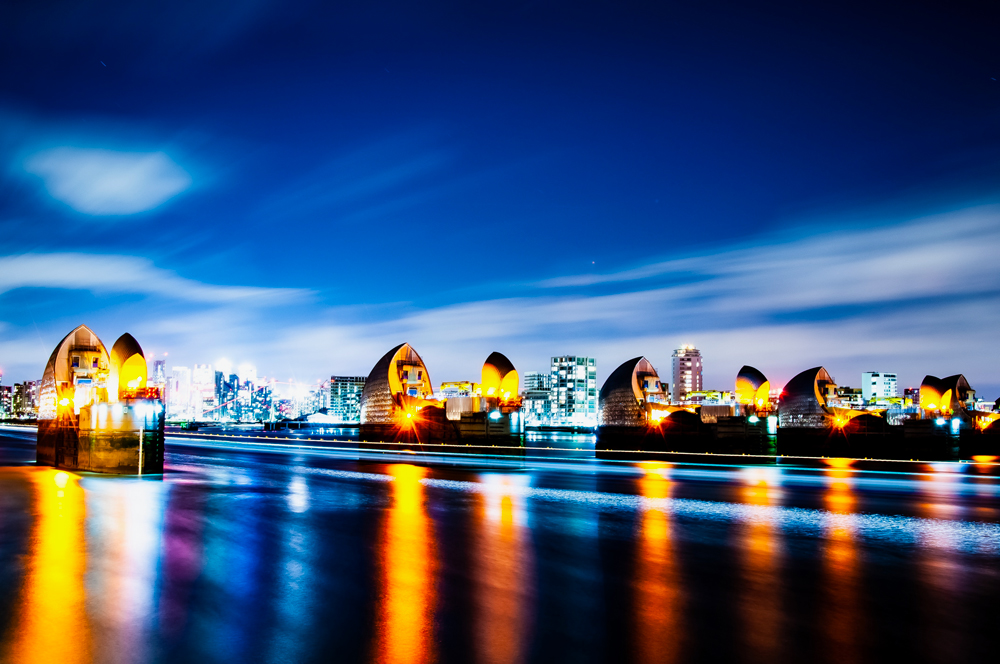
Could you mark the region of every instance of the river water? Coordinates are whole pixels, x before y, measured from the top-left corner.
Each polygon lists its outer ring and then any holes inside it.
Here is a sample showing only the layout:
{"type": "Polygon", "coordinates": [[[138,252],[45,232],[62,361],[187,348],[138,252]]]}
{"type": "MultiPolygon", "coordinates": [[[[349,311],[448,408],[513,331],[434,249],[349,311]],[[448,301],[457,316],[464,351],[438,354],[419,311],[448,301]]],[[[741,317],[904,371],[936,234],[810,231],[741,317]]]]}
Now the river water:
{"type": "Polygon", "coordinates": [[[1000,482],[969,465],[961,472],[892,473],[831,469],[614,463],[570,458],[491,459],[421,456],[391,457],[341,450],[268,447],[220,439],[168,438],[165,475],[143,479],[79,475],[34,466],[33,431],[0,428],[0,659],[19,662],[259,662],[364,661],[401,662],[668,662],[717,660],[743,662],[994,661],[1000,601],[1000,482]]]}

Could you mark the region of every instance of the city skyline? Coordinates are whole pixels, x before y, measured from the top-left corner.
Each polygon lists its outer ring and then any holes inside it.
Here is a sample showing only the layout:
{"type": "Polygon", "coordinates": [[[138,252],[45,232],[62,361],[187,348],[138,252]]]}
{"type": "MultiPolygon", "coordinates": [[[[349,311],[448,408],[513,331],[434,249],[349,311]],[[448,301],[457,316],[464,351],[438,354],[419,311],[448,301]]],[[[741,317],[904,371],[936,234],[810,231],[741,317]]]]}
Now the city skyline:
{"type": "MultiPolygon", "coordinates": [[[[280,376],[260,374],[260,381],[257,380],[257,365],[249,360],[235,363],[225,358],[221,358],[215,362],[206,363],[166,364],[165,369],[168,375],[176,369],[183,369],[191,372],[200,367],[207,367],[214,371],[220,371],[226,376],[235,375],[244,380],[252,374],[252,382],[271,385],[279,390],[299,390],[303,387],[317,388],[330,381],[331,376],[340,376],[352,375],[352,372],[340,370],[336,366],[330,371],[322,372],[322,376],[306,379],[290,376],[283,380],[280,376]]],[[[898,383],[898,391],[918,386],[926,373],[910,383],[896,380],[896,373],[869,367],[853,378],[849,378],[841,381],[844,386],[851,387],[857,385],[858,389],[864,389],[868,375],[873,372],[877,376],[881,373],[892,377],[894,386],[898,383]]],[[[682,344],[671,350],[669,355],[664,355],[662,362],[654,362],[654,366],[661,367],[665,375],[670,375],[669,371],[676,353],[687,350],[698,353],[701,349],[691,344],[682,344]]],[[[703,380],[696,390],[724,391],[730,389],[736,373],[716,381],[703,380]]],[[[434,384],[454,382],[475,382],[476,367],[472,367],[462,375],[447,375],[434,384]]],[[[26,378],[22,380],[12,381],[0,371],[0,384],[10,385],[36,379],[26,378]]],[[[607,375],[601,373],[602,362],[597,362],[597,389],[601,387],[607,375]]],[[[152,376],[154,362],[157,356],[151,353],[147,361],[152,376]]],[[[544,367],[536,366],[528,366],[523,369],[530,373],[537,373],[544,367]]],[[[786,381],[778,379],[772,382],[776,390],[780,390],[786,381]]],[[[708,372],[713,376],[723,373],[717,370],[708,372]]],[[[833,369],[834,376],[843,374],[833,369]]],[[[549,356],[550,360],[559,356],[554,354],[549,356]]],[[[368,375],[364,371],[357,375],[368,375]]],[[[699,364],[699,370],[705,369],[699,364]]],[[[987,396],[980,390],[981,396],[987,396]]],[[[547,375],[548,371],[541,371],[547,375]]],[[[172,357],[168,355],[159,357],[172,357]]]]}

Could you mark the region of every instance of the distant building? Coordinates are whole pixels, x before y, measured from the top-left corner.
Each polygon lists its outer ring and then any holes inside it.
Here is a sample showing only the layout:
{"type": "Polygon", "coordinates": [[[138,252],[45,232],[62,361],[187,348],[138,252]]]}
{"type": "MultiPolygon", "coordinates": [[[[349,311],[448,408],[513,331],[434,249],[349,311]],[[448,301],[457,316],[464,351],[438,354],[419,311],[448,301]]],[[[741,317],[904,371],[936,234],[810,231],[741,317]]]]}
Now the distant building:
{"type": "Polygon", "coordinates": [[[13,416],[13,391],[12,386],[8,386],[0,385],[0,417],[5,418],[9,418],[13,416]]]}
{"type": "Polygon", "coordinates": [[[366,379],[364,376],[332,376],[330,380],[329,398],[330,404],[327,412],[337,421],[344,423],[360,423],[360,403],[366,379]]]}
{"type": "Polygon", "coordinates": [[[875,372],[864,372],[862,375],[862,383],[861,388],[863,400],[867,403],[882,398],[897,397],[897,376],[895,373],[875,372]]]}
{"type": "Polygon", "coordinates": [[[674,402],[685,401],[689,392],[699,392],[703,390],[702,365],[702,357],[700,351],[693,346],[685,345],[673,352],[672,359],[672,374],[673,382],[671,386],[671,397],[674,402]]]}
{"type": "Polygon", "coordinates": [[[730,403],[734,401],[732,392],[717,390],[700,390],[687,393],[685,400],[693,403],[718,404],[730,403]]]}
{"type": "Polygon", "coordinates": [[[167,419],[191,419],[194,414],[191,405],[191,372],[188,367],[176,366],[171,368],[171,375],[167,381],[166,392],[167,405],[167,419]]]}
{"type": "Polygon", "coordinates": [[[532,371],[524,373],[524,391],[541,390],[548,390],[550,387],[551,374],[547,373],[532,371]]]}
{"type": "Polygon", "coordinates": [[[904,388],[904,400],[910,400],[912,406],[920,406],[920,388],[904,388]]]}
{"type": "Polygon", "coordinates": [[[38,400],[40,381],[27,381],[13,385],[11,396],[11,413],[13,417],[22,418],[35,417],[38,413],[38,400]]]}
{"type": "Polygon", "coordinates": [[[467,397],[475,396],[480,390],[480,384],[472,381],[447,381],[441,383],[439,389],[438,393],[442,398],[467,397]]]}
{"type": "Polygon", "coordinates": [[[166,384],[165,360],[154,360],[153,365],[153,374],[150,383],[153,386],[163,388],[166,384]]]}
{"type": "Polygon", "coordinates": [[[592,427],[597,425],[598,403],[598,393],[596,385],[596,362],[594,358],[571,356],[551,357],[550,384],[550,410],[551,424],[565,426],[577,426],[592,427]]]}
{"type": "Polygon", "coordinates": [[[524,388],[521,393],[522,401],[522,410],[527,426],[545,426],[550,424],[552,412],[551,403],[551,392],[550,387],[551,375],[547,373],[531,371],[524,374],[524,388]]]}
{"type": "Polygon", "coordinates": [[[843,407],[856,408],[861,408],[866,402],[863,395],[863,389],[859,388],[854,388],[847,386],[837,386],[835,393],[835,398],[830,400],[830,405],[838,405],[843,407]]]}

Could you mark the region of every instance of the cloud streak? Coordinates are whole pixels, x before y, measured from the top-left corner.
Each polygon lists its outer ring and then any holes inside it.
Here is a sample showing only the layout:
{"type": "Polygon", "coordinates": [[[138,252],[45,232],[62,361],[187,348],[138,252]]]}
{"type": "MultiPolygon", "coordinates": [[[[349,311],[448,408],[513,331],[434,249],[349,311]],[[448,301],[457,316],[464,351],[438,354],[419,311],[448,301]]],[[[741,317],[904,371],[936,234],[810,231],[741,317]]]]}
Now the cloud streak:
{"type": "Polygon", "coordinates": [[[132,256],[71,253],[44,253],[0,257],[0,294],[22,288],[41,288],[91,291],[98,294],[129,293],[206,304],[278,305],[301,302],[310,296],[310,291],[302,289],[267,288],[212,285],[181,277],[173,272],[157,267],[149,260],[132,256]]]}
{"type": "Polygon", "coordinates": [[[872,230],[845,229],[760,247],[738,247],[603,275],[572,276],[547,282],[523,296],[454,303],[420,310],[409,305],[380,306],[378,316],[356,306],[310,309],[306,317],[274,317],[267,308],[241,306],[245,301],[265,305],[308,300],[308,291],[207,285],[182,278],[139,258],[63,254],[0,258],[0,291],[27,286],[132,292],[195,303],[183,312],[157,313],[134,326],[145,344],[167,349],[179,364],[216,361],[220,355],[257,364],[261,374],[310,380],[334,374],[365,375],[386,349],[405,340],[416,345],[437,381],[474,378],[489,351],[504,351],[521,371],[546,370],[549,356],[564,353],[597,356],[600,380],[629,356],[644,355],[668,375],[671,351],[682,343],[696,343],[706,356],[706,385],[728,389],[742,363],[759,366],[776,386],[810,365],[825,364],[845,385],[857,381],[864,370],[898,371],[902,384],[916,384],[925,373],[944,375],[963,371],[978,388],[999,389],[1000,358],[995,354],[995,330],[1000,328],[1000,277],[993,258],[1000,252],[1000,210],[987,206],[872,230]],[[612,284],[622,291],[594,295],[592,290],[612,284]],[[123,272],[132,275],[135,286],[121,286],[123,272]]]}
{"type": "Polygon", "coordinates": [[[59,147],[40,152],[28,158],[23,165],[26,171],[41,178],[48,193],[55,199],[84,214],[107,216],[129,215],[154,209],[190,187],[192,183],[190,175],[163,153],[122,152],[100,149],[86,149],[70,147],[59,147]]]}

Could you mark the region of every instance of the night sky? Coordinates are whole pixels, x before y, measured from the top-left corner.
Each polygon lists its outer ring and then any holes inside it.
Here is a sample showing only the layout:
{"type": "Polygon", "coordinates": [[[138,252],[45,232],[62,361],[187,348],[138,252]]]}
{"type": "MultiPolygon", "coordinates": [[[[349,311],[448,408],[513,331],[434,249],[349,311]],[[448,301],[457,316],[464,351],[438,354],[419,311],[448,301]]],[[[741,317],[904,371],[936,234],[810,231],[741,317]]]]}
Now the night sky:
{"type": "Polygon", "coordinates": [[[547,370],[550,354],[596,355],[600,381],[630,356],[645,355],[667,376],[673,347],[695,343],[705,354],[706,388],[731,389],[739,366],[753,364],[779,385],[802,369],[824,364],[841,385],[859,385],[862,370],[898,371],[902,389],[929,374],[964,373],[983,397],[1000,397],[1000,39],[988,7],[928,2],[888,8],[797,2],[784,4],[533,2],[174,2],[16,2],[0,7],[0,359],[4,383],[39,378],[50,350],[71,327],[86,322],[110,345],[123,331],[133,332],[150,356],[169,352],[168,366],[249,361],[264,375],[310,381],[336,374],[365,375],[388,348],[407,340],[421,353],[435,382],[476,378],[488,353],[501,350],[522,370],[547,370]]]}

